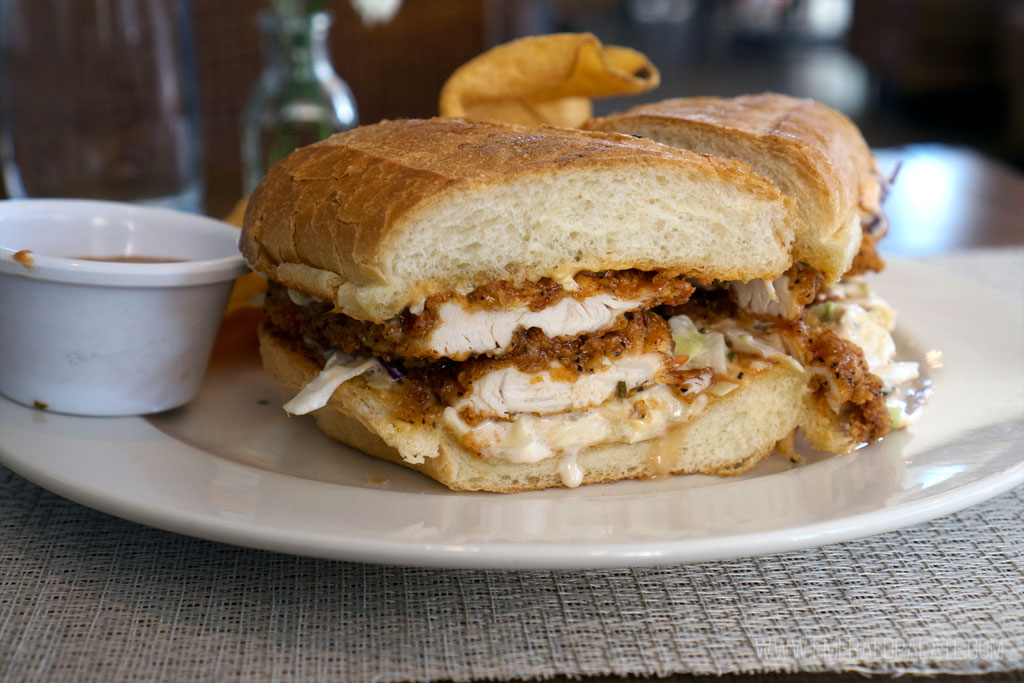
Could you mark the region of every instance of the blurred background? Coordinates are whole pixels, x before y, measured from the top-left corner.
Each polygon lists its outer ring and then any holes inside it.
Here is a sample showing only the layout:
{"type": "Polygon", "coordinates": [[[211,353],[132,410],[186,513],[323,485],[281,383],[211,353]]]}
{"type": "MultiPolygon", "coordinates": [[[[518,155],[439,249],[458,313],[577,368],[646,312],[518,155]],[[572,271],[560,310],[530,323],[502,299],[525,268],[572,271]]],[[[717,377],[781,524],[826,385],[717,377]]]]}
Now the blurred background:
{"type": "MultiPolygon", "coordinates": [[[[860,125],[871,146],[886,147],[922,142],[943,142],[967,146],[1020,167],[1024,161],[1024,1],[1013,0],[404,0],[391,22],[365,27],[348,0],[328,0],[324,5],[336,15],[329,37],[334,70],[351,86],[363,124],[386,118],[434,116],[441,85],[454,69],[488,47],[523,35],[564,31],[593,31],[604,43],[626,45],[646,53],[662,72],[662,86],[647,95],[595,102],[596,113],[606,113],[644,101],[691,95],[730,95],[771,90],[818,99],[846,113],[860,125]]],[[[260,73],[262,59],[252,0],[201,0],[192,4],[206,144],[207,199],[211,213],[226,210],[240,191],[239,118],[250,88],[260,73]]]]}
{"type": "MultiPolygon", "coordinates": [[[[645,101],[691,95],[732,95],[770,90],[819,99],[856,120],[872,147],[895,147],[917,143],[944,143],[959,151],[968,164],[975,154],[997,160],[1005,182],[1020,182],[1019,170],[1024,167],[1024,0],[404,0],[391,20],[367,26],[349,0],[324,0],[318,4],[335,16],[328,35],[329,56],[337,73],[351,87],[361,124],[395,117],[424,117],[436,114],[439,89],[452,70],[492,45],[534,33],[590,31],[607,44],[627,45],[643,52],[662,70],[662,86],[646,95],[595,102],[596,113],[603,114],[645,101]]],[[[204,145],[205,210],[212,215],[225,215],[242,193],[240,122],[245,104],[266,62],[255,14],[268,4],[252,0],[192,0],[191,11],[204,145]]]]}

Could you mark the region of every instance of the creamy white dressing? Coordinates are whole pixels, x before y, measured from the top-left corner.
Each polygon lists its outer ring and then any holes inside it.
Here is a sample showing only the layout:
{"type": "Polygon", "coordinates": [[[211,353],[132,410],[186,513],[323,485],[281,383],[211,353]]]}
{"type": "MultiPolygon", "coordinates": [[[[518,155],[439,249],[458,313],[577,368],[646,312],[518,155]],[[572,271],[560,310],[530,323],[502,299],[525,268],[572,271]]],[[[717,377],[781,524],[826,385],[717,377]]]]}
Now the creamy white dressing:
{"type": "Polygon", "coordinates": [[[584,477],[584,473],[578,462],[578,451],[573,450],[565,453],[559,458],[558,470],[561,481],[566,487],[575,488],[581,485],[584,477]]]}
{"type": "Polygon", "coordinates": [[[889,414],[893,429],[898,429],[913,423],[916,418],[907,412],[907,401],[891,397],[886,399],[885,405],[889,414]]]}
{"type": "Polygon", "coordinates": [[[643,354],[622,357],[591,374],[581,374],[572,381],[553,378],[551,372],[525,373],[514,367],[507,367],[488,373],[474,382],[471,393],[455,404],[456,411],[468,408],[486,416],[506,417],[519,413],[549,414],[581,409],[602,403],[617,393],[621,381],[629,392],[653,381],[662,367],[662,356],[658,354],[643,354]]]}
{"type": "Polygon", "coordinates": [[[894,330],[896,321],[896,312],[885,300],[874,294],[862,277],[853,277],[849,279],[838,282],[829,289],[829,294],[840,302],[855,304],[867,311],[871,318],[886,330],[890,332],[894,330]]]}
{"type": "Polygon", "coordinates": [[[559,286],[560,286],[567,292],[575,292],[580,289],[580,285],[576,280],[574,275],[569,275],[567,274],[563,276],[556,276],[553,278],[559,286]]]}
{"type": "Polygon", "coordinates": [[[858,305],[853,304],[835,306],[837,322],[828,324],[839,336],[856,344],[862,351],[866,362],[872,369],[888,363],[895,354],[895,344],[889,332],[872,319],[866,311],[858,305]]]}
{"type": "Polygon", "coordinates": [[[409,307],[409,312],[413,315],[418,316],[424,311],[425,307],[426,299],[421,297],[412,303],[409,307]]]}
{"type": "Polygon", "coordinates": [[[482,455],[521,464],[535,463],[550,457],[560,457],[559,472],[563,484],[570,487],[579,486],[584,475],[576,460],[576,454],[589,446],[606,443],[634,443],[656,438],[664,434],[672,423],[690,419],[703,410],[708,401],[704,395],[689,403],[677,398],[671,389],[663,385],[658,385],[632,397],[610,400],[587,411],[545,416],[522,414],[513,421],[484,420],[474,427],[464,422],[453,407],[447,407],[444,413],[445,422],[461,437],[468,437],[482,455]],[[641,400],[646,403],[646,417],[642,419],[633,418],[634,405],[641,400]]]}
{"type": "Polygon", "coordinates": [[[596,332],[611,326],[622,313],[642,308],[643,301],[629,301],[607,294],[600,294],[580,300],[568,296],[553,305],[539,311],[532,311],[525,305],[499,311],[468,309],[459,303],[446,302],[440,306],[438,313],[439,322],[425,343],[430,350],[444,357],[459,358],[485,353],[501,353],[509,346],[516,330],[534,327],[541,329],[548,337],[575,337],[582,334],[596,332]]]}
{"type": "Polygon", "coordinates": [[[727,381],[720,381],[715,383],[708,388],[709,392],[714,395],[719,397],[727,395],[739,387],[740,385],[736,383],[727,381]]]}
{"type": "Polygon", "coordinates": [[[829,293],[839,301],[817,305],[807,310],[806,315],[817,316],[819,320],[835,331],[837,335],[858,346],[862,351],[870,372],[878,377],[884,385],[883,390],[887,393],[886,404],[894,429],[909,425],[913,419],[907,412],[905,399],[892,395],[898,386],[919,377],[919,365],[915,362],[900,362],[894,360],[896,349],[891,333],[895,326],[896,313],[884,300],[874,294],[863,280],[858,277],[833,285],[829,293]]]}
{"type": "Polygon", "coordinates": [[[919,378],[919,367],[917,362],[892,362],[872,368],[871,372],[880,378],[887,388],[893,388],[903,383],[919,378]]]}
{"type": "Polygon", "coordinates": [[[891,335],[895,322],[895,313],[884,301],[873,295],[860,282],[837,289],[838,293],[851,297],[844,301],[834,302],[827,308],[828,304],[818,305],[808,311],[808,315],[815,315],[839,336],[860,348],[871,373],[883,381],[885,392],[890,392],[898,385],[917,378],[920,374],[917,362],[895,362],[896,345],[891,335]]]}

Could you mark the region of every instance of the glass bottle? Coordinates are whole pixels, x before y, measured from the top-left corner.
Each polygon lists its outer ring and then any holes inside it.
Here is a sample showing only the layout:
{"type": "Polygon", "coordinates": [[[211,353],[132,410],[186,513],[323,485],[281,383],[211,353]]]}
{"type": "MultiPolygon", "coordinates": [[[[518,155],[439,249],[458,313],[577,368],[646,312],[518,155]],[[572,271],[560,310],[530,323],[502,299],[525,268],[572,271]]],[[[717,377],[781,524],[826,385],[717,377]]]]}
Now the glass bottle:
{"type": "Polygon", "coordinates": [[[353,128],[358,124],[356,105],[349,87],[335,72],[330,59],[327,37],[332,18],[330,13],[319,11],[310,13],[280,14],[263,12],[258,15],[258,24],[263,34],[266,65],[258,82],[254,87],[243,113],[242,128],[243,189],[246,194],[251,193],[268,168],[295,149],[323,139],[334,133],[353,128]]]}

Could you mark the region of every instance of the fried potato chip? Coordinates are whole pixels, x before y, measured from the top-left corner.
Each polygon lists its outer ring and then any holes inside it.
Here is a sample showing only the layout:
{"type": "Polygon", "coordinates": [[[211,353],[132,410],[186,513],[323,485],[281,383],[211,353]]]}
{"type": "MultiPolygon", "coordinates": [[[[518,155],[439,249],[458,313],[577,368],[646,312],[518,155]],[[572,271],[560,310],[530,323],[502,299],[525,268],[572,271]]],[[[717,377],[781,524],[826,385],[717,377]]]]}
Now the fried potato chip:
{"type": "Polygon", "coordinates": [[[228,215],[223,218],[224,221],[241,228],[243,224],[244,216],[247,207],[249,196],[244,196],[237,202],[228,215]]]}
{"type": "Polygon", "coordinates": [[[574,127],[583,124],[592,114],[591,98],[642,93],[657,87],[660,81],[658,69],[641,53],[628,48],[603,45],[593,34],[554,34],[524,38],[495,47],[461,66],[450,77],[441,90],[439,108],[441,116],[482,118],[534,126],[545,124],[574,127]]]}
{"type": "MultiPolygon", "coordinates": [[[[267,291],[267,280],[256,273],[249,273],[236,279],[235,283],[225,309],[225,320],[240,311],[251,310],[259,310],[262,305],[262,297],[267,291]]],[[[228,215],[223,220],[241,229],[249,197],[244,195],[236,204],[228,215]]],[[[255,338],[255,325],[252,329],[253,338],[255,338]]]]}
{"type": "MultiPolygon", "coordinates": [[[[212,363],[217,361],[218,357],[228,354],[233,358],[238,358],[242,353],[255,354],[258,347],[257,329],[262,316],[262,301],[267,289],[267,280],[253,271],[236,279],[224,312],[214,345],[212,363]]],[[[245,210],[248,202],[248,195],[240,199],[229,214],[222,219],[240,228],[243,223],[245,210]]]]}

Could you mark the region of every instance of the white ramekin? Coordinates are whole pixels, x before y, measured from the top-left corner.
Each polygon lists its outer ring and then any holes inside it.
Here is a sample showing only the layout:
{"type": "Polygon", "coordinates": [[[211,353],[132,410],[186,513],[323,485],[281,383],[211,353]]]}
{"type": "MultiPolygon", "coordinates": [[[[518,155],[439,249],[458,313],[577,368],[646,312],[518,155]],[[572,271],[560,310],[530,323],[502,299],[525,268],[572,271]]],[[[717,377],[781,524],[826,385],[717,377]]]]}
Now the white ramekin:
{"type": "Polygon", "coordinates": [[[229,224],[197,215],[105,201],[43,199],[0,201],[0,393],[22,404],[64,413],[99,416],[148,414],[176,407],[190,401],[198,391],[234,279],[248,270],[237,248],[239,231],[229,224]],[[139,256],[185,259],[167,263],[132,263],[83,260],[82,257],[139,256]]]}

